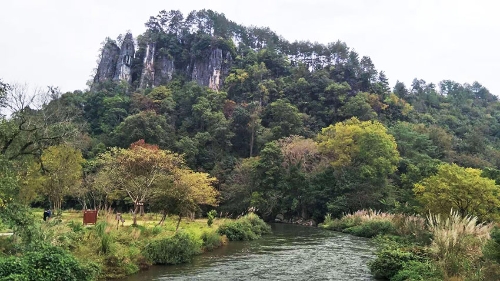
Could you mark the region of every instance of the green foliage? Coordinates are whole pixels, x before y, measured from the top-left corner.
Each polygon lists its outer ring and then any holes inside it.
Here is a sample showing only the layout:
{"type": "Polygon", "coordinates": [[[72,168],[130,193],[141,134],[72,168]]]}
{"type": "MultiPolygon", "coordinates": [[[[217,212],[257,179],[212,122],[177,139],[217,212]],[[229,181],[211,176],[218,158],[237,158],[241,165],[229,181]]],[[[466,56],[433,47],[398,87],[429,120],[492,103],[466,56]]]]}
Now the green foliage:
{"type": "Polygon", "coordinates": [[[16,246],[20,248],[20,250],[35,248],[39,247],[43,242],[43,234],[38,223],[30,209],[24,205],[16,203],[9,203],[6,207],[1,209],[0,213],[0,217],[3,223],[13,230],[15,239],[21,239],[15,241],[16,246]]]}
{"type": "Polygon", "coordinates": [[[414,260],[419,259],[415,255],[409,252],[403,251],[399,249],[395,249],[393,250],[383,250],[377,253],[377,258],[369,263],[369,267],[375,278],[386,279],[392,280],[393,276],[395,276],[403,267],[405,263],[414,260]]]}
{"type": "Polygon", "coordinates": [[[488,259],[495,261],[495,262],[500,264],[500,227],[497,226],[492,229],[491,234],[491,240],[488,240],[483,250],[484,256],[488,259]]]}
{"type": "Polygon", "coordinates": [[[203,242],[203,249],[207,251],[211,251],[219,247],[223,244],[223,241],[222,236],[219,235],[218,232],[206,231],[202,233],[201,238],[203,242]]]}
{"type": "Polygon", "coordinates": [[[114,140],[114,144],[120,147],[129,147],[134,142],[143,139],[148,143],[158,145],[163,148],[173,148],[174,134],[173,129],[164,116],[156,114],[156,112],[151,110],[147,111],[142,111],[136,114],[127,117],[116,127],[111,135],[114,140]]]}
{"type": "Polygon", "coordinates": [[[208,212],[207,215],[208,220],[207,221],[207,225],[210,227],[212,225],[215,218],[217,214],[217,211],[216,210],[212,210],[208,212]]]}
{"type": "Polygon", "coordinates": [[[72,220],[68,222],[68,226],[72,229],[73,232],[80,232],[84,231],[84,227],[81,223],[77,222],[76,222],[72,220]]]}
{"type": "Polygon", "coordinates": [[[99,272],[99,268],[96,264],[90,263],[83,265],[75,259],[72,255],[57,247],[45,247],[36,251],[24,253],[23,257],[11,257],[4,259],[0,259],[0,276],[5,280],[31,280],[50,281],[54,280],[71,281],[84,281],[97,280],[97,276],[99,272]]]}
{"type": "Polygon", "coordinates": [[[415,185],[414,191],[417,198],[423,206],[425,211],[430,211],[433,213],[448,214],[451,208],[457,210],[461,216],[471,215],[472,216],[477,216],[482,220],[493,220],[499,217],[498,207],[500,203],[498,196],[500,189],[493,180],[481,177],[481,170],[470,168],[463,168],[455,164],[444,164],[438,167],[438,173],[423,180],[419,183],[415,185]]]}
{"type": "Polygon", "coordinates": [[[379,235],[391,234],[395,233],[395,228],[394,224],[390,221],[368,221],[361,224],[362,225],[352,226],[345,229],[342,231],[357,236],[370,238],[379,235]]]}
{"type": "Polygon", "coordinates": [[[412,261],[404,262],[402,268],[389,280],[394,281],[438,281],[443,280],[443,275],[440,271],[434,264],[430,262],[426,262],[411,260],[412,261]]]}
{"type": "Polygon", "coordinates": [[[302,117],[300,113],[296,107],[292,105],[289,101],[280,99],[268,105],[268,110],[264,113],[263,124],[268,126],[270,128],[273,135],[273,139],[276,140],[283,137],[287,137],[291,135],[300,135],[303,125],[302,117]]]}
{"type": "Polygon", "coordinates": [[[482,265],[482,250],[489,238],[492,227],[492,224],[482,224],[478,223],[477,217],[466,216],[462,216],[456,211],[451,211],[449,215],[445,217],[439,215],[429,215],[427,219],[430,231],[432,232],[433,238],[430,248],[434,253],[440,267],[446,277],[457,276],[462,276],[467,279],[477,277],[480,273],[480,269],[482,265]]]}
{"type": "Polygon", "coordinates": [[[202,241],[190,234],[182,232],[178,232],[172,237],[157,239],[146,245],[143,251],[145,257],[149,259],[154,264],[176,264],[185,263],[191,260],[192,256],[193,256],[201,251],[202,241]]]}
{"type": "Polygon", "coordinates": [[[225,223],[219,226],[218,233],[221,235],[225,235],[231,241],[241,241],[254,240],[258,238],[262,235],[267,234],[271,232],[271,228],[261,219],[257,215],[250,213],[235,221],[225,223]]]}

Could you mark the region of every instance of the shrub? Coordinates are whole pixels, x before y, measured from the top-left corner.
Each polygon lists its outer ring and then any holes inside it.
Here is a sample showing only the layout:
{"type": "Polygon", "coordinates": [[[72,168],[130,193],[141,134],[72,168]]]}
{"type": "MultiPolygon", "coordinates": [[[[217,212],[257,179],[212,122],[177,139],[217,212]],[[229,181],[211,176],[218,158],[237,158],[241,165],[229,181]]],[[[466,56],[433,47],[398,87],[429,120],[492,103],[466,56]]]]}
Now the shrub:
{"type": "Polygon", "coordinates": [[[487,259],[497,262],[495,263],[500,263],[500,227],[496,226],[491,232],[490,237],[491,235],[491,240],[488,241],[485,246],[483,250],[484,255],[487,259]]]}
{"type": "Polygon", "coordinates": [[[365,237],[370,238],[376,236],[376,235],[391,234],[395,233],[395,229],[394,224],[390,221],[378,221],[368,221],[364,222],[360,225],[350,227],[344,230],[344,232],[352,234],[356,236],[365,237]]]}
{"type": "Polygon", "coordinates": [[[23,257],[11,257],[6,259],[0,260],[0,277],[4,278],[1,280],[27,280],[50,281],[54,280],[69,281],[86,281],[95,280],[99,271],[99,267],[95,264],[90,263],[85,266],[79,263],[72,255],[58,247],[49,246],[41,249],[35,252],[27,252],[23,257]]]}
{"type": "Polygon", "coordinates": [[[271,227],[266,223],[257,215],[253,213],[249,213],[242,218],[244,220],[248,220],[250,223],[252,227],[252,231],[258,235],[262,235],[271,233],[271,227]]]}
{"type": "Polygon", "coordinates": [[[452,210],[448,218],[443,219],[439,215],[429,215],[428,220],[429,228],[433,235],[431,247],[436,256],[441,267],[446,276],[470,276],[476,273],[480,266],[482,255],[482,248],[490,237],[490,232],[492,228],[492,224],[477,224],[477,217],[466,216],[462,217],[457,212],[452,210]]]}
{"type": "Polygon", "coordinates": [[[327,223],[326,219],[325,221],[322,225],[323,228],[336,231],[342,231],[345,229],[361,224],[361,220],[360,218],[352,217],[343,217],[340,219],[332,220],[330,219],[327,223]]]}
{"type": "Polygon", "coordinates": [[[114,246],[110,252],[104,257],[104,275],[108,278],[118,278],[135,273],[139,271],[139,267],[134,261],[141,258],[140,252],[133,247],[118,247],[114,246]]]}
{"type": "Polygon", "coordinates": [[[177,232],[174,236],[155,240],[144,247],[144,256],[150,260],[154,264],[178,264],[188,262],[196,254],[201,252],[202,241],[184,232],[177,232]]]}
{"type": "Polygon", "coordinates": [[[208,231],[206,231],[202,233],[201,238],[203,242],[203,246],[204,250],[208,251],[212,251],[214,249],[219,247],[223,244],[223,240],[221,236],[216,232],[208,231]]]}
{"type": "MultiPolygon", "coordinates": [[[[392,222],[395,216],[392,214],[382,212],[373,210],[359,210],[354,213],[345,215],[342,218],[333,220],[331,216],[327,215],[324,222],[321,226],[326,229],[338,231],[343,231],[346,229],[354,227],[359,226],[367,222],[376,221],[392,222]]],[[[355,228],[354,232],[358,231],[355,228]]],[[[352,233],[354,235],[358,234],[352,233]]]]}
{"type": "Polygon", "coordinates": [[[425,245],[429,245],[431,241],[432,235],[428,229],[426,225],[425,219],[419,216],[407,215],[396,215],[393,220],[396,230],[396,234],[402,236],[407,237],[413,241],[417,243],[425,245]]]}
{"type": "Polygon", "coordinates": [[[207,216],[208,217],[207,224],[210,228],[211,226],[212,225],[215,218],[217,214],[218,213],[214,210],[208,211],[207,216]]]}
{"type": "Polygon", "coordinates": [[[218,233],[221,235],[225,235],[231,241],[243,241],[254,240],[260,237],[261,235],[266,234],[271,232],[271,228],[261,219],[256,215],[251,213],[235,221],[227,222],[220,226],[219,225],[218,233]]]}
{"type": "Polygon", "coordinates": [[[383,250],[377,253],[377,258],[369,263],[369,268],[376,278],[385,279],[390,279],[398,273],[403,267],[404,263],[418,259],[415,255],[409,252],[403,251],[399,249],[391,249],[389,250],[383,250]]]}
{"type": "Polygon", "coordinates": [[[241,241],[254,240],[260,237],[252,231],[251,224],[247,221],[239,220],[232,222],[227,222],[220,226],[219,225],[218,233],[221,235],[225,235],[231,241],[241,241]]]}
{"type": "Polygon", "coordinates": [[[393,281],[438,281],[443,280],[443,275],[441,271],[433,264],[429,262],[425,262],[412,260],[404,263],[401,270],[396,273],[390,280],[393,281]]]}

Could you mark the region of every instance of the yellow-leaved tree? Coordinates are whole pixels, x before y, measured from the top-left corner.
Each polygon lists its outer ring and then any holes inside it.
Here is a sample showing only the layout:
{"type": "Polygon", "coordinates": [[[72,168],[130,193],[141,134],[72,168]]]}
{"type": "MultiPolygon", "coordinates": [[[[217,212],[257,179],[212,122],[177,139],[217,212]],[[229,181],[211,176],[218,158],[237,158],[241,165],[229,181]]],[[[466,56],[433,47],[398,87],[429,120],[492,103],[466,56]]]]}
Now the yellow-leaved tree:
{"type": "Polygon", "coordinates": [[[390,192],[387,183],[388,176],[396,170],[400,157],[394,137],[388,133],[384,125],[377,121],[361,121],[354,117],[346,121],[340,122],[323,129],[317,138],[319,151],[329,160],[335,172],[335,178],[338,192],[330,200],[328,209],[333,213],[342,213],[364,208],[378,208],[380,200],[389,198],[390,192]]]}
{"type": "Polygon", "coordinates": [[[317,138],[319,151],[328,156],[334,168],[356,168],[359,173],[358,175],[364,178],[373,180],[382,179],[396,170],[399,159],[399,155],[394,137],[388,133],[384,125],[377,121],[360,121],[354,117],[344,122],[340,122],[323,129],[317,138]]]}
{"type": "Polygon", "coordinates": [[[481,220],[494,220],[499,218],[500,202],[500,187],[495,184],[495,181],[487,178],[481,177],[481,170],[472,168],[464,168],[454,164],[443,164],[439,166],[437,174],[429,177],[414,185],[414,192],[418,201],[422,204],[425,212],[429,211],[436,214],[448,215],[451,209],[458,211],[462,217],[467,215],[476,216],[481,220]]]}
{"type": "Polygon", "coordinates": [[[153,208],[167,212],[183,213],[183,209],[199,204],[214,204],[217,193],[211,184],[214,180],[204,173],[195,173],[184,167],[184,162],[182,156],[166,150],[161,150],[155,145],[146,144],[143,139],[131,144],[129,149],[114,148],[100,156],[101,168],[98,174],[97,182],[113,185],[109,190],[119,190],[134,203],[133,224],[137,224],[137,213],[142,212],[144,204],[151,204],[153,208]]]}
{"type": "Polygon", "coordinates": [[[177,231],[182,217],[195,212],[199,209],[199,205],[205,205],[216,206],[218,202],[217,201],[218,191],[212,186],[216,179],[209,176],[209,174],[201,172],[194,172],[191,170],[186,168],[182,168],[176,170],[170,182],[164,184],[162,188],[156,190],[152,200],[152,207],[162,212],[163,216],[161,222],[165,219],[166,214],[169,213],[178,215],[178,221],[176,229],[177,231]]]}
{"type": "Polygon", "coordinates": [[[21,195],[27,202],[33,200],[37,193],[48,197],[54,210],[60,210],[64,197],[80,187],[82,179],[82,165],[85,161],[82,156],[81,151],[66,145],[60,145],[56,146],[52,146],[43,151],[39,162],[34,162],[29,166],[28,171],[22,186],[21,195]]]}

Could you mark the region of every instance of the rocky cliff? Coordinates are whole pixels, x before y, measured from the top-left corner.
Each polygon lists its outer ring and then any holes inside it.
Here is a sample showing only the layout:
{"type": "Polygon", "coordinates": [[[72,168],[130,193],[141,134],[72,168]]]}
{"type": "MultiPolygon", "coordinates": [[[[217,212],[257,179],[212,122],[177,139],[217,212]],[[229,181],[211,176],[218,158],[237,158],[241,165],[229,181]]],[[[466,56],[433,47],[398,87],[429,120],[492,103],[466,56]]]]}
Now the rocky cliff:
{"type": "Polygon", "coordinates": [[[124,81],[131,85],[134,84],[141,89],[152,88],[169,82],[175,73],[185,74],[187,78],[197,82],[198,84],[209,87],[215,90],[221,89],[224,79],[228,74],[232,61],[232,57],[230,53],[216,47],[208,50],[204,52],[205,55],[192,56],[191,61],[187,67],[183,69],[176,68],[175,63],[175,59],[170,55],[168,49],[163,48],[161,52],[157,52],[157,43],[150,41],[145,44],[145,50],[140,57],[136,57],[135,45],[132,35],[128,32],[119,48],[115,42],[111,41],[105,44],[101,54],[101,59],[99,63],[97,72],[94,78],[94,83],[98,83],[107,80],[124,81]],[[136,68],[132,67],[132,60],[142,58],[141,65],[136,68]],[[141,69],[136,71],[138,75],[134,75],[134,69],[141,69]],[[135,82],[132,77],[137,77],[135,82]]]}
{"type": "Polygon", "coordinates": [[[94,83],[98,83],[113,79],[117,67],[117,63],[120,52],[120,48],[112,41],[108,41],[103,47],[95,77],[94,78],[94,83]]]}
{"type": "Polygon", "coordinates": [[[134,57],[135,51],[135,46],[133,38],[131,33],[127,33],[121,45],[120,51],[118,59],[116,63],[116,67],[115,74],[113,80],[122,80],[130,83],[132,82],[131,69],[131,64],[134,57]]]}
{"type": "Polygon", "coordinates": [[[211,51],[209,56],[195,61],[191,73],[191,79],[201,85],[210,87],[211,89],[218,90],[222,87],[223,81],[227,75],[229,71],[231,65],[232,59],[230,53],[224,53],[221,49],[217,48],[211,51]]]}

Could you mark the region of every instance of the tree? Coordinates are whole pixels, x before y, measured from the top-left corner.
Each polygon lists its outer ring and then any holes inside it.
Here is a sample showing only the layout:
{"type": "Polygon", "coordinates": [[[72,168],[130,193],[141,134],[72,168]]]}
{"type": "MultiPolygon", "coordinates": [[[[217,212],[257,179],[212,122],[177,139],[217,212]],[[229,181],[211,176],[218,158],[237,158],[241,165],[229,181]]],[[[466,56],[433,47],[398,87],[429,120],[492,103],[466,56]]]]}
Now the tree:
{"type": "MultiPolygon", "coordinates": [[[[0,79],[0,110],[6,106],[7,105],[6,100],[7,96],[7,92],[9,89],[9,85],[5,83],[0,79]]],[[[1,110],[0,112],[0,117],[1,115],[1,110]]]]}
{"type": "Polygon", "coordinates": [[[464,168],[454,164],[442,164],[438,169],[437,174],[429,177],[416,184],[414,190],[417,200],[421,203],[424,210],[434,213],[449,214],[451,208],[460,212],[461,216],[471,215],[476,216],[483,220],[495,220],[499,215],[500,198],[500,187],[496,185],[494,180],[481,177],[482,171],[478,169],[468,168],[464,168]]]}
{"type": "Polygon", "coordinates": [[[73,121],[79,113],[67,108],[61,104],[60,94],[57,88],[49,87],[47,91],[36,89],[30,93],[27,85],[20,85],[16,84],[8,87],[6,93],[4,106],[12,114],[9,119],[0,116],[0,154],[4,155],[9,160],[17,159],[25,155],[33,155],[38,156],[42,154],[43,149],[49,146],[59,144],[63,140],[70,140],[73,136],[77,135],[78,127],[73,121]]]}
{"type": "Polygon", "coordinates": [[[339,110],[340,115],[347,118],[356,117],[363,121],[371,120],[377,118],[377,113],[373,109],[369,101],[369,93],[360,92],[355,96],[350,98],[345,105],[342,106],[339,110]]]}
{"type": "Polygon", "coordinates": [[[319,151],[330,157],[332,165],[337,168],[348,167],[358,167],[360,174],[358,175],[366,179],[377,180],[383,179],[396,170],[399,159],[399,155],[394,137],[388,133],[384,125],[377,121],[360,121],[356,118],[352,118],[344,122],[338,123],[323,129],[318,136],[319,151]]]}
{"type": "Polygon", "coordinates": [[[268,126],[271,130],[273,134],[275,140],[292,135],[297,135],[301,133],[303,128],[303,124],[302,115],[295,106],[291,104],[288,100],[283,99],[279,99],[268,106],[264,114],[263,120],[263,124],[268,126]]]}
{"type": "Polygon", "coordinates": [[[216,206],[218,202],[217,201],[218,192],[214,189],[213,184],[216,179],[211,177],[206,173],[198,172],[194,172],[189,169],[176,169],[173,178],[164,183],[162,188],[159,188],[154,191],[152,198],[154,208],[163,211],[163,221],[167,213],[174,213],[179,216],[176,230],[178,229],[182,216],[188,215],[189,213],[193,213],[199,209],[199,205],[205,205],[216,206]]]}
{"type": "MultiPolygon", "coordinates": [[[[47,196],[54,210],[60,210],[63,202],[64,196],[69,195],[74,190],[79,188],[82,180],[82,165],[84,160],[80,151],[69,146],[65,145],[51,146],[44,151],[39,162],[34,162],[29,168],[25,183],[26,193],[31,190],[47,196]]],[[[27,197],[27,202],[31,201],[27,197]]]]}
{"type": "Polygon", "coordinates": [[[331,198],[330,209],[338,209],[338,205],[347,207],[343,212],[366,208],[380,208],[379,200],[383,198],[388,199],[391,195],[387,183],[388,176],[396,170],[399,159],[399,155],[394,137],[387,133],[387,129],[377,121],[360,121],[354,117],[346,121],[324,128],[318,136],[319,151],[328,158],[335,171],[337,186],[342,189],[342,193],[336,192],[336,198],[331,198]]]}
{"type": "Polygon", "coordinates": [[[124,192],[132,201],[134,205],[133,225],[137,224],[137,213],[143,210],[143,205],[147,203],[155,190],[161,188],[164,183],[172,176],[174,172],[183,162],[182,158],[178,155],[166,150],[161,150],[155,145],[146,144],[143,139],[131,144],[129,149],[114,148],[100,156],[103,166],[99,172],[100,176],[104,177],[103,182],[107,181],[116,188],[124,192]]]}
{"type": "Polygon", "coordinates": [[[143,111],[137,114],[129,116],[115,128],[112,134],[116,144],[121,147],[127,147],[132,143],[141,139],[144,139],[147,143],[159,145],[161,147],[171,147],[174,139],[174,131],[171,125],[169,124],[164,116],[156,114],[156,112],[151,110],[149,111],[143,111]]]}
{"type": "Polygon", "coordinates": [[[242,159],[241,162],[237,163],[232,171],[227,178],[225,183],[221,187],[220,194],[221,192],[221,210],[230,215],[244,213],[249,209],[253,192],[257,190],[256,178],[254,177],[255,167],[259,162],[257,157],[252,157],[250,158],[242,159]]]}

